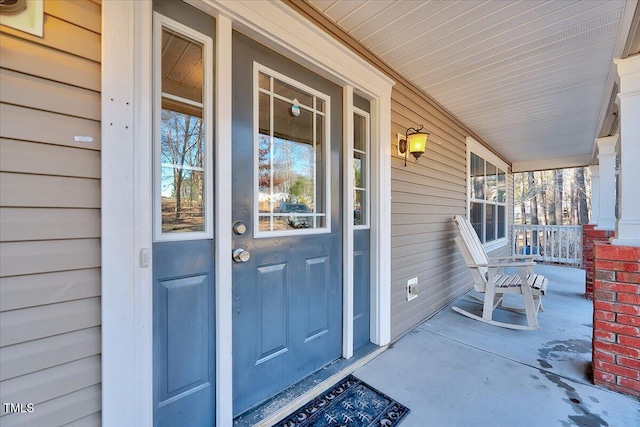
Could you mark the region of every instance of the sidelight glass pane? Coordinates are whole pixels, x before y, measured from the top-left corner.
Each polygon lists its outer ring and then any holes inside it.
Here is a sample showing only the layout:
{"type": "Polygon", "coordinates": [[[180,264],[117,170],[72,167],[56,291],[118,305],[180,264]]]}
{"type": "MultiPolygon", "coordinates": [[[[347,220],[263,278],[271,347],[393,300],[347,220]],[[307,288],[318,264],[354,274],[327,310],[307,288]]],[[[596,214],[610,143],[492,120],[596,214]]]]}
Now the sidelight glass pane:
{"type": "Polygon", "coordinates": [[[472,202],[470,205],[470,220],[480,240],[484,243],[484,239],[482,231],[483,217],[483,203],[476,203],[472,202]]]}
{"type": "MultiPolygon", "coordinates": [[[[154,203],[156,211],[155,226],[155,238],[159,240],[177,240],[193,238],[188,233],[210,232],[208,218],[211,201],[208,195],[212,192],[207,183],[208,167],[207,157],[211,156],[210,148],[213,141],[207,141],[208,127],[207,117],[211,117],[210,100],[205,94],[205,81],[210,81],[209,66],[205,66],[205,48],[211,54],[209,39],[200,37],[194,32],[193,37],[181,34],[172,29],[162,28],[161,38],[154,40],[155,53],[159,56],[160,69],[155,71],[154,78],[160,90],[156,95],[154,145],[154,178],[155,192],[154,203]]],[[[197,237],[206,237],[204,233],[197,237]]]]}
{"type": "Polygon", "coordinates": [[[369,157],[368,155],[369,145],[369,122],[367,113],[357,111],[353,116],[354,122],[353,176],[354,198],[354,225],[368,225],[368,199],[367,201],[369,157]]]}
{"type": "Polygon", "coordinates": [[[187,38],[167,29],[163,29],[162,40],[162,60],[161,58],[162,93],[169,94],[181,98],[201,103],[203,100],[203,45],[187,38]]]}
{"type": "Polygon", "coordinates": [[[316,115],[316,131],[315,148],[314,152],[315,156],[315,203],[313,207],[313,211],[319,213],[325,213],[326,200],[326,195],[325,186],[328,185],[327,180],[326,163],[329,159],[325,159],[324,151],[325,141],[325,136],[324,127],[325,123],[324,116],[316,115]]]}
{"type": "Polygon", "coordinates": [[[354,114],[354,149],[360,151],[367,152],[366,142],[367,144],[368,135],[367,122],[366,118],[358,114],[354,114]]]}
{"type": "Polygon", "coordinates": [[[353,183],[354,187],[359,188],[366,188],[366,176],[367,156],[364,154],[355,152],[354,155],[354,164],[353,183]]]}
{"type": "Polygon", "coordinates": [[[472,153],[471,155],[470,176],[470,195],[472,199],[484,200],[485,196],[484,188],[485,180],[484,159],[472,153]]]}
{"type": "Polygon", "coordinates": [[[355,189],[354,192],[354,225],[366,225],[367,223],[366,196],[366,191],[355,189]]]}
{"type": "Polygon", "coordinates": [[[168,167],[162,167],[161,178],[162,186],[161,201],[162,223],[162,232],[185,232],[204,231],[204,172],[168,167]]]}

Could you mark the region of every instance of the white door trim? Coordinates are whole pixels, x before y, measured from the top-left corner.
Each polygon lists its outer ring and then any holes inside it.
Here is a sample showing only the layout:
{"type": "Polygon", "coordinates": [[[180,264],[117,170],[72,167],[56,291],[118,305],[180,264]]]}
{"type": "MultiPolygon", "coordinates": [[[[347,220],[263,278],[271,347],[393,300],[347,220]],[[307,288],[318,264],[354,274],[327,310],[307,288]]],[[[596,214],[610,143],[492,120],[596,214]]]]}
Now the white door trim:
{"type": "MultiPolygon", "coordinates": [[[[152,328],[152,264],[145,264],[143,254],[149,254],[152,242],[152,122],[152,57],[152,2],[129,1],[103,2],[102,10],[102,246],[102,420],[104,425],[153,426],[152,328]]],[[[232,426],[232,412],[231,211],[231,32],[232,26],[338,84],[358,88],[371,100],[372,140],[379,143],[372,150],[372,164],[377,166],[372,174],[371,247],[374,270],[371,278],[375,290],[372,294],[371,341],[383,346],[390,342],[390,179],[391,93],[393,81],[281,2],[187,0],[193,5],[217,17],[216,144],[216,225],[216,417],[218,426],[232,426]]]]}
{"type": "Polygon", "coordinates": [[[353,180],[351,174],[353,167],[354,124],[353,113],[353,87],[348,85],[343,88],[343,175],[342,179],[343,193],[343,258],[342,262],[343,280],[343,314],[342,355],[346,360],[353,356],[354,325],[353,321],[354,311],[354,281],[353,261],[354,243],[353,207],[354,203],[353,192],[353,180]]]}
{"type": "Polygon", "coordinates": [[[232,355],[232,303],[233,299],[232,286],[232,209],[232,152],[231,148],[232,130],[232,21],[223,16],[218,16],[216,24],[216,98],[215,179],[216,183],[215,214],[214,226],[215,230],[216,260],[215,265],[216,305],[216,425],[221,426],[231,425],[233,420],[232,355]]]}

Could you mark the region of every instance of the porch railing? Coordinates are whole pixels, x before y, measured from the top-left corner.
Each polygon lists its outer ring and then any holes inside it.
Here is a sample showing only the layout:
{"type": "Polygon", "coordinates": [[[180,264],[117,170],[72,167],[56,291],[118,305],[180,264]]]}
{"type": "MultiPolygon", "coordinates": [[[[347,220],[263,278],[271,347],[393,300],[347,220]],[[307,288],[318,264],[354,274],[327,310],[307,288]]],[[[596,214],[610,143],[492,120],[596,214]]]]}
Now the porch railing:
{"type": "Polygon", "coordinates": [[[512,225],[512,255],[519,255],[523,254],[532,255],[537,255],[536,259],[545,262],[550,262],[574,265],[580,267],[582,263],[582,226],[538,225],[512,225]]]}

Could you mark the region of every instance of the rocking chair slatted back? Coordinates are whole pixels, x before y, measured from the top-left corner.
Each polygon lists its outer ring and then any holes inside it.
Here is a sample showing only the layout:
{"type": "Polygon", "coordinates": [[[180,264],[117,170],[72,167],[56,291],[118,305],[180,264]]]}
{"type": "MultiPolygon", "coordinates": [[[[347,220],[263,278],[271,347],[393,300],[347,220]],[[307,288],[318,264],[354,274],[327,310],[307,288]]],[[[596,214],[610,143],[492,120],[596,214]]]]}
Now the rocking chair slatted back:
{"type": "Polygon", "coordinates": [[[485,265],[489,263],[488,257],[471,223],[467,219],[457,214],[454,218],[460,234],[455,240],[463,256],[468,267],[472,269],[472,274],[474,281],[474,285],[483,287],[486,283],[486,278],[488,271],[487,267],[481,267],[481,265],[485,265]]]}

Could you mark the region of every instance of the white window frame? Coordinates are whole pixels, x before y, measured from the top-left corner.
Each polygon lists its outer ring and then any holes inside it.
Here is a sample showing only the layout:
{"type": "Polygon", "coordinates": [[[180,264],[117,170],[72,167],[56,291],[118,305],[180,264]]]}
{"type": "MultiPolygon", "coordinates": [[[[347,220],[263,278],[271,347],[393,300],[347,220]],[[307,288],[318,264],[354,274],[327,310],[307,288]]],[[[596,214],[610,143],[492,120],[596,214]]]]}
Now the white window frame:
{"type": "MultiPolygon", "coordinates": [[[[293,236],[331,233],[331,137],[330,133],[331,127],[330,117],[331,113],[331,97],[291,78],[254,61],[253,66],[253,120],[254,130],[253,134],[254,142],[253,148],[254,158],[254,176],[253,180],[254,196],[254,238],[261,238],[293,236]],[[258,184],[259,176],[259,158],[257,154],[259,149],[259,94],[268,92],[259,87],[259,76],[260,72],[308,93],[324,101],[325,105],[324,118],[323,135],[325,135],[325,142],[322,148],[325,164],[324,214],[325,222],[325,227],[270,231],[260,231],[259,226],[259,188],[258,184]]],[[[315,108],[311,109],[301,105],[300,107],[314,112],[314,131],[315,129],[315,113],[319,113],[315,108]]],[[[273,123],[270,123],[270,132],[273,132],[273,123]]],[[[313,217],[322,216],[313,211],[313,217]]],[[[271,87],[268,93],[273,94],[273,87],[271,87]]],[[[270,110],[273,114],[273,104],[270,110]]]]}
{"type": "MultiPolygon", "coordinates": [[[[487,204],[492,206],[505,204],[505,237],[482,244],[487,252],[490,252],[508,245],[509,239],[509,235],[508,231],[509,227],[509,200],[508,183],[510,178],[509,165],[477,141],[470,137],[466,137],[466,153],[467,161],[466,165],[467,179],[467,195],[466,199],[467,203],[467,218],[470,218],[470,210],[471,202],[483,203],[486,209],[487,204]],[[486,161],[491,163],[499,169],[505,172],[505,203],[489,202],[486,200],[471,199],[471,156],[472,152],[486,161]]],[[[483,217],[483,231],[486,226],[486,213],[483,217]]],[[[482,241],[482,236],[478,236],[480,237],[482,241]]]]}
{"type": "MultiPolygon", "coordinates": [[[[355,149],[355,140],[351,155],[353,158],[356,153],[364,154],[365,162],[364,166],[365,172],[365,176],[363,178],[364,188],[356,188],[354,184],[354,190],[364,190],[365,198],[365,205],[362,207],[365,214],[366,220],[364,224],[354,225],[354,230],[370,229],[370,186],[371,144],[371,127],[370,114],[367,112],[354,106],[353,111],[354,115],[358,115],[364,118],[366,125],[365,150],[363,151],[355,149]]],[[[354,198],[351,213],[351,221],[354,221],[355,196],[354,198]]]]}
{"type": "MultiPolygon", "coordinates": [[[[153,184],[154,188],[153,213],[154,242],[171,241],[183,241],[213,238],[213,186],[213,114],[213,42],[212,38],[161,14],[153,11],[153,148],[153,184]],[[166,233],[162,233],[161,180],[161,123],[162,101],[163,96],[161,71],[162,61],[162,33],[163,28],[167,29],[203,45],[203,98],[202,102],[205,146],[204,167],[204,231],[166,233]]],[[[169,96],[173,99],[178,97],[169,96]]],[[[189,101],[179,99],[183,102],[189,101]]]]}

